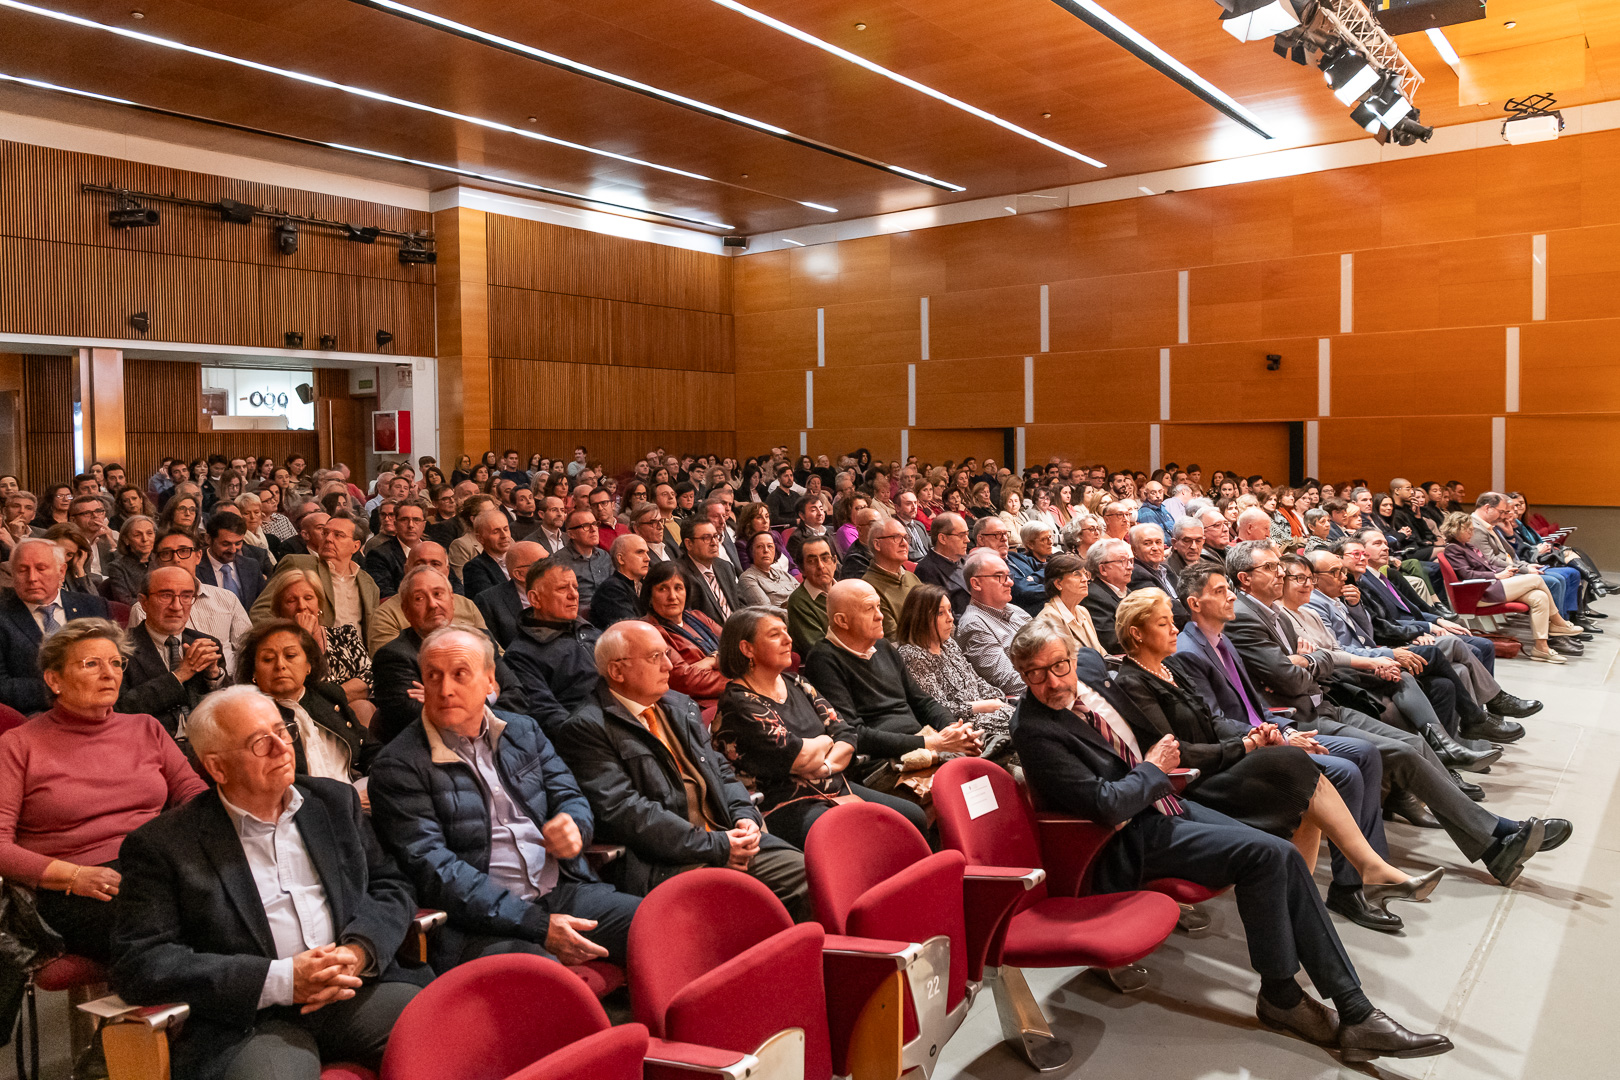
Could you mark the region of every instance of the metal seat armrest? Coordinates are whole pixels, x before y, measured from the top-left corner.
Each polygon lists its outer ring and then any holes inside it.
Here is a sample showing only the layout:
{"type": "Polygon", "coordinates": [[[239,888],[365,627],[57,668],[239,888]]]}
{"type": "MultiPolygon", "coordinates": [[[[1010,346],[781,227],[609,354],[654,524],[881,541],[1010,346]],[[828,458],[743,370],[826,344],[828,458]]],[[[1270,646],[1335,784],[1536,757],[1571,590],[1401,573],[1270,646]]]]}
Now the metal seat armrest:
{"type": "Polygon", "coordinates": [[[169,1033],[177,1030],[191,1012],[188,1004],[180,1003],[151,1006],[130,1006],[115,994],[80,1005],[80,1010],[102,1019],[102,1043],[110,1080],[170,1080],[169,1033]]]}
{"type": "Polygon", "coordinates": [[[683,1077],[703,1076],[728,1078],[732,1080],[758,1080],[767,1075],[760,1071],[760,1059],[750,1054],[652,1037],[649,1041],[645,1059],[647,1077],[651,1080],[676,1080],[683,1077]]]}
{"type": "Polygon", "coordinates": [[[432,931],[446,922],[448,917],[446,912],[433,909],[419,909],[408,926],[405,938],[396,954],[396,960],[408,967],[418,967],[428,963],[428,943],[432,931]]]}

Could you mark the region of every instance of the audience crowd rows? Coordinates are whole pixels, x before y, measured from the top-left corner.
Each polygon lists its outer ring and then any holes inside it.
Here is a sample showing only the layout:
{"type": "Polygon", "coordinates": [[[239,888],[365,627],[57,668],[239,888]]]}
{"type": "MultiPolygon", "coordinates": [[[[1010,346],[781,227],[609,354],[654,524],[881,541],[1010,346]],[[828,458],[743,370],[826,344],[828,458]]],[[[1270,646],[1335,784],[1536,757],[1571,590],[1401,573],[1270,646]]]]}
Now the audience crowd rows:
{"type": "Polygon", "coordinates": [[[27,889],[68,951],[108,965],[112,988],[132,1005],[185,1001],[192,1013],[173,1050],[176,1077],[316,1076],[321,1059],[376,1063],[396,1015],[433,974],[494,953],[526,952],[560,961],[604,991],[624,965],[637,904],[662,882],[692,867],[728,867],[768,885],[797,922],[811,919],[802,850],[818,816],[852,798],[891,806],[937,847],[929,781],[945,759],[978,754],[1019,773],[1044,806],[1119,828],[1094,873],[1103,893],[1170,876],[1236,891],[1266,1024],[1362,1056],[1424,1056],[1451,1048],[1444,1036],[1410,1032],[1367,1000],[1330,912],[1374,932],[1403,927],[1390,902],[1430,897],[1445,870],[1412,875],[1392,862],[1385,824],[1444,830],[1461,856],[1509,887],[1532,858],[1567,841],[1571,822],[1494,812],[1469,776],[1504,767],[1539,704],[1510,692],[1499,656],[1565,665],[1602,629],[1590,602],[1611,590],[1587,558],[1512,492],[1467,493],[1459,481],[1274,485],[1263,478],[1170,465],[1149,475],[1055,460],[1016,473],[989,460],[930,464],[768,453],[747,461],[654,453],[610,475],[579,446],[569,461],[488,453],[479,461],[397,463],[363,489],[345,465],[312,469],[304,458],[165,460],[150,477],[108,463],[34,495],[1,476],[0,703],[15,711],[0,741],[0,878],[27,889]],[[448,913],[422,967],[394,959],[418,905],[448,913]],[[1482,602],[1526,608],[1507,620],[1460,616],[1447,602],[1447,580],[1483,581],[1482,602]],[[1333,870],[1324,898],[1310,879],[1325,838],[1333,870]],[[1302,966],[1329,1008],[1297,985],[1302,966]]]}

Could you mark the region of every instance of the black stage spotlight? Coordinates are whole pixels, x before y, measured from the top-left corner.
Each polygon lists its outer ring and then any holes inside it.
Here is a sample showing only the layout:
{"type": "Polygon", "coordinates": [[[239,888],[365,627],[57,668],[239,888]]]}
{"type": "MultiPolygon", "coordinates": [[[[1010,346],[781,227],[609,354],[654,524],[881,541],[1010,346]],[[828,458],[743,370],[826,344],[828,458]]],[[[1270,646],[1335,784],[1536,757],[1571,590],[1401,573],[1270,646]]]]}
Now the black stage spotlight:
{"type": "Polygon", "coordinates": [[[1368,104],[1363,103],[1359,105],[1352,111],[1351,116],[1352,121],[1369,133],[1381,144],[1387,142],[1389,138],[1389,131],[1379,122],[1376,114],[1368,104]]]}
{"type": "Polygon", "coordinates": [[[1401,79],[1395,72],[1385,74],[1364,102],[1377,116],[1379,122],[1384,128],[1392,130],[1413,110],[1413,106],[1403,93],[1401,79]]]}
{"type": "Polygon", "coordinates": [[[335,349],[337,345],[337,337],[333,334],[322,334],[319,340],[321,349],[335,349]]]}
{"type": "Polygon", "coordinates": [[[129,319],[130,326],[140,333],[144,334],[149,330],[150,322],[148,313],[144,311],[133,314],[129,319]]]}
{"type": "Polygon", "coordinates": [[[398,253],[398,260],[403,265],[431,265],[436,264],[436,252],[427,250],[420,241],[413,239],[405,239],[398,253]]]}
{"type": "Polygon", "coordinates": [[[287,331],[284,335],[284,344],[287,349],[302,349],[304,344],[304,334],[299,331],[287,331]]]}
{"type": "Polygon", "coordinates": [[[1355,105],[1378,83],[1379,71],[1363,54],[1346,44],[1325,53],[1321,65],[1324,76],[1336,96],[1344,105],[1355,105]]]}
{"type": "Polygon", "coordinates": [[[278,250],[282,255],[292,255],[298,251],[299,233],[297,225],[289,219],[283,221],[277,225],[274,231],[278,250]]]}
{"type": "Polygon", "coordinates": [[[1410,146],[1417,142],[1428,142],[1433,134],[1433,128],[1423,125],[1419,122],[1420,110],[1414,108],[1411,113],[1397,123],[1391,133],[1391,138],[1400,146],[1410,146]]]}
{"type": "Polygon", "coordinates": [[[1279,371],[1282,358],[1280,354],[1267,354],[1266,359],[1266,369],[1269,371],[1279,371]]]}
{"type": "Polygon", "coordinates": [[[229,199],[222,199],[217,203],[222,221],[241,224],[250,224],[258,212],[255,206],[229,199]]]}
{"type": "Polygon", "coordinates": [[[133,199],[123,198],[115,208],[109,212],[109,223],[110,227],[126,229],[159,225],[160,211],[139,206],[133,199]]]}
{"type": "Polygon", "coordinates": [[[393,339],[393,335],[388,331],[379,329],[376,333],[375,338],[378,349],[385,348],[393,339]]]}
{"type": "Polygon", "coordinates": [[[305,404],[310,404],[313,400],[314,394],[312,386],[307,383],[300,383],[295,388],[295,392],[300,401],[305,404]]]}
{"type": "Polygon", "coordinates": [[[1221,16],[1222,28],[1242,43],[1256,41],[1299,27],[1301,23],[1301,9],[1307,5],[1300,0],[1221,0],[1222,7],[1226,9],[1221,16]]]}
{"type": "Polygon", "coordinates": [[[347,239],[353,242],[365,244],[374,244],[380,231],[377,227],[357,227],[350,224],[343,225],[347,239]]]}

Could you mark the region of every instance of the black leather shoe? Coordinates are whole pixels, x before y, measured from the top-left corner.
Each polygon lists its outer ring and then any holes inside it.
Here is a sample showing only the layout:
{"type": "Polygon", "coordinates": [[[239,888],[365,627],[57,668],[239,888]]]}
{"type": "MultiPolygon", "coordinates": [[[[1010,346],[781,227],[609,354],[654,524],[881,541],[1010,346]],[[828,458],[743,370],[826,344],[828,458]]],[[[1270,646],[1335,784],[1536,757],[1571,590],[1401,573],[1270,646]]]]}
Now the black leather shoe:
{"type": "Polygon", "coordinates": [[[1365,884],[1361,890],[1368,903],[1387,913],[1389,902],[1400,900],[1417,902],[1424,900],[1432,893],[1444,874],[1443,868],[1437,867],[1425,874],[1409,877],[1403,882],[1388,884],[1365,884]]]}
{"type": "Polygon", "coordinates": [[[1460,791],[1473,801],[1480,802],[1484,801],[1485,793],[1483,788],[1463,779],[1455,769],[1447,769],[1450,778],[1460,791]]]}
{"type": "Polygon", "coordinates": [[[1528,859],[1538,852],[1545,841],[1545,823],[1540,819],[1532,817],[1524,820],[1515,833],[1499,841],[1488,851],[1485,859],[1486,867],[1501,885],[1510,886],[1516,881],[1528,859]]]}
{"type": "Polygon", "coordinates": [[[1378,1057],[1413,1058],[1439,1055],[1455,1048],[1449,1039],[1437,1033],[1419,1034],[1408,1030],[1381,1011],[1375,1009],[1371,1015],[1358,1024],[1341,1026],[1338,1032],[1338,1048],[1344,1061],[1354,1063],[1366,1062],[1378,1057]]]}
{"type": "Polygon", "coordinates": [[[1462,720],[1459,726],[1459,734],[1465,738],[1476,739],[1484,739],[1494,743],[1503,744],[1515,742],[1524,737],[1525,731],[1524,727],[1516,722],[1495,716],[1487,712],[1480,716],[1462,720]]]}
{"type": "MultiPolygon", "coordinates": [[[[1609,618],[1609,614],[1598,611],[1589,609],[1582,612],[1583,617],[1591,619],[1601,620],[1609,618]]],[[[1606,589],[1605,592],[1610,591],[1606,589]]]]}
{"type": "Polygon", "coordinates": [[[1544,828],[1544,839],[1538,851],[1544,852],[1552,850],[1562,845],[1572,835],[1573,827],[1569,820],[1560,818],[1547,818],[1542,821],[1544,828]]]}
{"type": "Polygon", "coordinates": [[[1564,637],[1549,638],[1549,646],[1553,651],[1569,657],[1579,657],[1584,655],[1584,647],[1572,638],[1564,637]]]}
{"type": "Polygon", "coordinates": [[[1392,820],[1397,817],[1404,819],[1407,823],[1420,828],[1438,829],[1442,827],[1438,820],[1424,804],[1409,792],[1402,790],[1390,794],[1385,803],[1384,816],[1385,820],[1392,820]]]}
{"type": "Polygon", "coordinates": [[[1305,993],[1300,1003],[1290,1009],[1280,1009],[1268,1003],[1263,996],[1257,997],[1256,1016],[1262,1024],[1276,1030],[1286,1031],[1317,1045],[1332,1047],[1338,1043],[1339,1019],[1336,1011],[1305,993]]]}
{"type": "Polygon", "coordinates": [[[1495,749],[1483,752],[1476,752],[1465,747],[1450,738],[1443,729],[1428,724],[1420,732],[1445,766],[1462,771],[1481,772],[1500,759],[1502,751],[1495,749]]]}
{"type": "Polygon", "coordinates": [[[1543,702],[1533,699],[1521,699],[1502,689],[1499,694],[1484,705],[1489,712],[1499,717],[1525,718],[1541,711],[1543,702]]]}
{"type": "Polygon", "coordinates": [[[1362,887],[1351,887],[1334,883],[1329,886],[1326,901],[1327,908],[1357,924],[1376,931],[1391,933],[1401,930],[1404,924],[1400,918],[1369,902],[1362,887]]]}

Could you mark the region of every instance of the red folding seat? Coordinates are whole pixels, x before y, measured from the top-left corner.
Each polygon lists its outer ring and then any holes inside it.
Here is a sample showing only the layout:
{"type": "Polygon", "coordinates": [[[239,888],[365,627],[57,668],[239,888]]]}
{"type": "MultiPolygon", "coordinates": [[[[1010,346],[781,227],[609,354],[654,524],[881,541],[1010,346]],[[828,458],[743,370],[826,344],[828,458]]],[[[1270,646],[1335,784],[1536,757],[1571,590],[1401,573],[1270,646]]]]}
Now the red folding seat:
{"type": "Polygon", "coordinates": [[[972,756],[950,760],[934,775],[933,796],[943,842],[962,854],[977,876],[966,879],[965,892],[970,921],[976,906],[1004,904],[1008,892],[1020,888],[1012,918],[1004,920],[988,946],[986,976],[995,995],[1005,1038],[1034,1066],[1043,1070],[1059,1067],[1070,1058],[1071,1048],[1052,1033],[1019,968],[1087,966],[1104,970],[1121,990],[1139,989],[1144,975],[1135,964],[1159,946],[1175,928],[1181,912],[1177,901],[1161,892],[1144,890],[1096,895],[1079,895],[1092,858],[1102,845],[1096,837],[1097,826],[1071,818],[1043,822],[1039,830],[1054,842],[1041,843],[1033,814],[1019,794],[1013,778],[999,766],[972,756]],[[1018,876],[1038,867],[1050,872],[1026,884],[1018,876]],[[1004,867],[1002,880],[980,872],[978,868],[1004,867]],[[1046,867],[1048,852],[1056,865],[1046,867]]]}
{"type": "Polygon", "coordinates": [[[1459,580],[1455,571],[1443,553],[1437,551],[1435,555],[1441,571],[1443,582],[1452,610],[1461,616],[1505,616],[1513,614],[1529,614],[1529,605],[1519,601],[1507,601],[1495,604],[1481,602],[1485,592],[1493,582],[1489,579],[1459,580]]]}

